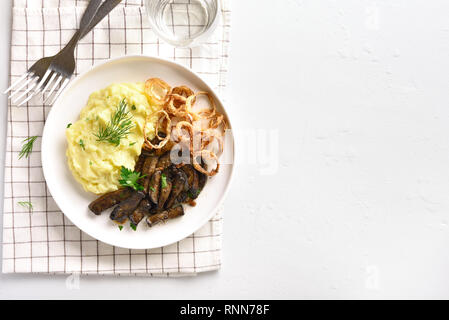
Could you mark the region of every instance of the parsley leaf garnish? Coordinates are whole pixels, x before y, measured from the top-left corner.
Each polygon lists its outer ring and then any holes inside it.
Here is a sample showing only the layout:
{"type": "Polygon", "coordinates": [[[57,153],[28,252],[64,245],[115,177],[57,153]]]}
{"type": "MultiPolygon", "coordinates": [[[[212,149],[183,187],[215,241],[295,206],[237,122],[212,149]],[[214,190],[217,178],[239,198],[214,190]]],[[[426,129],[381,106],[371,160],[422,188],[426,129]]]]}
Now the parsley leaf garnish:
{"type": "Polygon", "coordinates": [[[125,187],[130,187],[137,191],[142,190],[144,190],[143,186],[138,183],[138,180],[144,177],[138,172],[132,171],[123,166],[121,168],[120,175],[121,179],[119,181],[120,185],[124,186],[125,187]]]}
{"type": "Polygon", "coordinates": [[[200,194],[201,190],[195,189],[197,190],[189,190],[188,192],[188,196],[192,199],[196,197],[200,194]]]}
{"type": "Polygon", "coordinates": [[[70,128],[72,125],[72,123],[69,123],[67,126],[67,128],[70,128]]]}
{"type": "Polygon", "coordinates": [[[120,232],[123,228],[122,224],[121,226],[120,224],[118,227],[120,230],[120,232]]]}
{"type": "Polygon", "coordinates": [[[167,187],[167,178],[165,174],[162,174],[161,177],[161,187],[163,188],[167,187]]]}
{"type": "Polygon", "coordinates": [[[85,149],[85,145],[83,140],[81,139],[80,138],[79,145],[81,146],[84,151],[85,149]]]}
{"type": "Polygon", "coordinates": [[[130,223],[130,227],[135,231],[136,231],[137,226],[131,222],[130,223]]]}

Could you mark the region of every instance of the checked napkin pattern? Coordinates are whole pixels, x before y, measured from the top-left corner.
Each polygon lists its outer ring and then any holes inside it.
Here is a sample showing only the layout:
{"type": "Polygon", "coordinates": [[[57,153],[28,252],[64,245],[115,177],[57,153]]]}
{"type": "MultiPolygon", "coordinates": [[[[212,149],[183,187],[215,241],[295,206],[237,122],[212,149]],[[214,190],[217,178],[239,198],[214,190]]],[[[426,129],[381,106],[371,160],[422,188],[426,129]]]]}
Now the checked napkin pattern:
{"type": "MultiPolygon", "coordinates": [[[[7,139],[5,167],[3,223],[3,248],[2,273],[62,273],[167,276],[191,275],[201,272],[219,269],[221,264],[222,210],[195,233],[177,243],[161,248],[149,250],[131,250],[110,246],[92,238],[81,231],[66,218],[56,205],[47,187],[43,176],[40,157],[40,143],[45,120],[52,106],[43,103],[43,98],[37,95],[24,107],[18,107],[8,102],[7,139]],[[32,154],[27,158],[18,159],[23,140],[30,136],[38,136],[32,154]],[[19,205],[20,201],[30,201],[33,205],[33,211],[19,205]]],[[[213,36],[201,47],[190,49],[178,49],[160,41],[152,31],[147,21],[143,0],[125,0],[120,4],[80,42],[76,51],[77,66],[76,75],[98,62],[123,55],[142,54],[158,56],[174,60],[194,70],[223,96],[226,85],[226,81],[229,41],[230,13],[227,0],[221,0],[221,22],[213,36]]],[[[75,31],[86,4],[86,0],[15,0],[13,10],[10,77],[11,82],[19,78],[38,58],[55,54],[66,44],[75,31]]]]}

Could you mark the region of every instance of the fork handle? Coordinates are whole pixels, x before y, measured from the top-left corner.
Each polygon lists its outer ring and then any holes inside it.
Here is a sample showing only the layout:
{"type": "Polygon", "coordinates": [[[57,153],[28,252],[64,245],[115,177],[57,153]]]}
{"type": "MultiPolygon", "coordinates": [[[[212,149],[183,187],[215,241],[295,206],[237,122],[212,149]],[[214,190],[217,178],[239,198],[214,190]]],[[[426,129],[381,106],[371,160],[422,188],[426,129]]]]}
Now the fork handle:
{"type": "Polygon", "coordinates": [[[81,36],[84,32],[88,30],[90,22],[92,21],[96,14],[101,4],[102,0],[90,0],[88,5],[84,12],[80,22],[79,32],[79,36],[81,36]]]}
{"type": "Polygon", "coordinates": [[[85,32],[82,33],[80,38],[82,38],[90,32],[93,28],[119,4],[122,0],[106,0],[100,7],[93,18],[90,22],[88,27],[85,32]]]}
{"type": "Polygon", "coordinates": [[[83,34],[84,33],[89,30],[90,23],[93,19],[99,8],[102,0],[90,0],[88,5],[84,12],[79,25],[79,28],[67,44],[61,51],[60,53],[64,52],[67,50],[73,50],[83,34]]]}

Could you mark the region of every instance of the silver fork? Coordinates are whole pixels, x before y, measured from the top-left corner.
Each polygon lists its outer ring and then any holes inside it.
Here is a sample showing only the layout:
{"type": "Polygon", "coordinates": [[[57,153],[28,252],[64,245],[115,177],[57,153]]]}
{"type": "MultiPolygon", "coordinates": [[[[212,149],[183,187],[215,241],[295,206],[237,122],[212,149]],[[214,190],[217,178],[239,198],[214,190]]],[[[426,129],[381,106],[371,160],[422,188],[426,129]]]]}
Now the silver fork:
{"type": "Polygon", "coordinates": [[[69,42],[57,55],[40,59],[20,78],[9,87],[5,92],[6,93],[14,89],[19,84],[28,77],[30,77],[23,83],[8,97],[11,98],[28,85],[27,90],[13,100],[13,104],[19,101],[34,89],[36,90],[27,96],[18,106],[22,105],[28,101],[36,94],[40,92],[44,92],[53,84],[51,90],[44,103],[51,97],[58,85],[63,81],[58,92],[52,102],[53,103],[69,82],[75,68],[74,50],[79,40],[83,37],[111,11],[122,0],[107,0],[100,6],[101,0],[91,0],[83,15],[80,23],[80,27],[69,42]]]}

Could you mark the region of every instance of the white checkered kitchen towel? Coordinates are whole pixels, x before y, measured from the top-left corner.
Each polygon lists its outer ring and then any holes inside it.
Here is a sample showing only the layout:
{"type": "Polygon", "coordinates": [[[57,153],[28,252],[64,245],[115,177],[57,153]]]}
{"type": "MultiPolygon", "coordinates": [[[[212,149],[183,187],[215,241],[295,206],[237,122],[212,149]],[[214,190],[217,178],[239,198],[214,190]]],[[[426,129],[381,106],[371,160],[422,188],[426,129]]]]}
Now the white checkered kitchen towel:
{"type": "MultiPolygon", "coordinates": [[[[221,253],[222,221],[221,210],[209,222],[196,232],[180,242],[161,248],[149,250],[129,250],[107,245],[90,237],[72,224],[57,207],[46,186],[42,172],[40,156],[40,139],[47,114],[52,106],[43,104],[43,98],[36,96],[24,108],[9,104],[5,169],[3,225],[3,248],[2,273],[25,273],[136,274],[159,276],[186,275],[218,269],[221,264],[221,253]],[[30,136],[38,136],[32,153],[29,158],[18,159],[23,140],[30,136]],[[23,201],[30,201],[33,205],[32,212],[17,203],[23,201]]],[[[96,28],[81,41],[76,50],[77,65],[76,75],[96,63],[111,58],[130,54],[147,54],[172,59],[194,70],[223,96],[226,81],[229,40],[230,14],[227,0],[221,0],[222,8],[220,25],[207,43],[200,47],[191,49],[177,49],[159,40],[152,31],[147,21],[143,0],[124,0],[96,28]]],[[[72,36],[86,5],[86,0],[15,0],[13,11],[10,80],[14,81],[21,75],[39,58],[55,54],[72,36]]]]}

